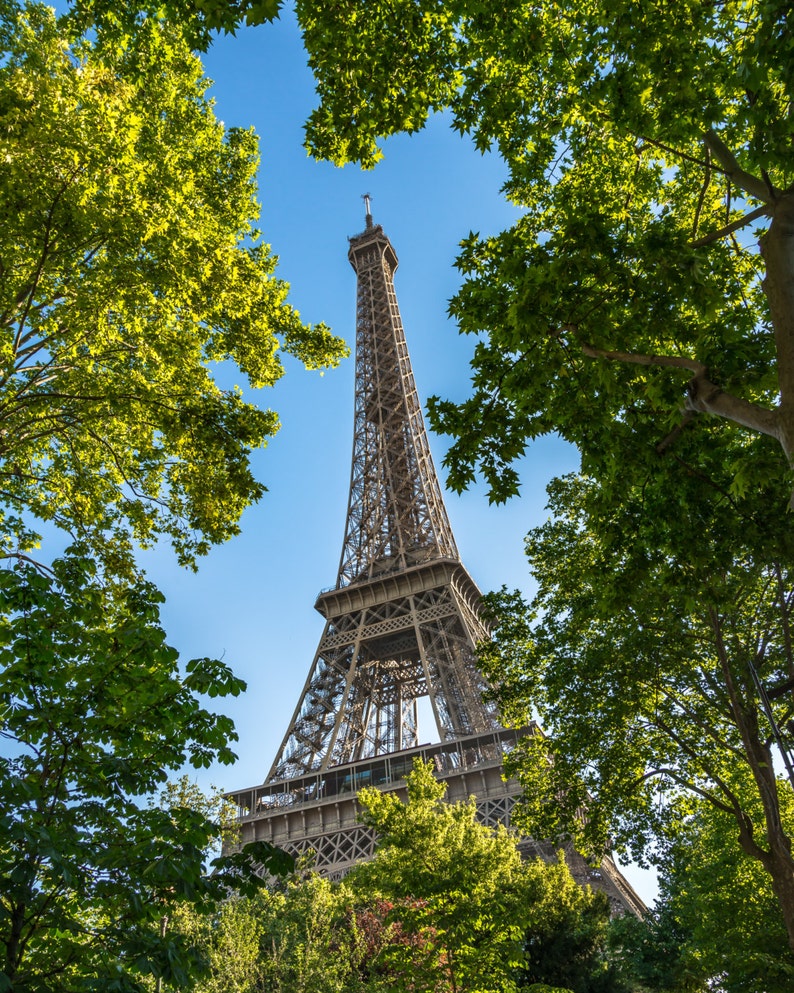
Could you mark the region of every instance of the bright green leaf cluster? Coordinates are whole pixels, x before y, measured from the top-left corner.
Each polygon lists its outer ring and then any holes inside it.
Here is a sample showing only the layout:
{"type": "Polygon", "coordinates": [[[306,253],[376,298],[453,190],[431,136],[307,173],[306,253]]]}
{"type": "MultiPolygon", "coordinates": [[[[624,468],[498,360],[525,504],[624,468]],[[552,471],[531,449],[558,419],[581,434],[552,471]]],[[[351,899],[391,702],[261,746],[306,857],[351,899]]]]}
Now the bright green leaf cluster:
{"type": "Polygon", "coordinates": [[[347,348],[323,326],[306,327],[285,300],[288,287],[273,275],[276,260],[255,233],[257,141],[251,131],[225,130],[213,115],[200,65],[175,30],[157,21],[143,21],[121,46],[81,39],[68,43],[51,10],[39,6],[19,7],[7,0],[0,35],[0,272],[0,455],[3,465],[3,501],[10,511],[29,512],[105,544],[106,563],[125,559],[130,541],[146,544],[169,535],[183,564],[237,532],[241,511],[265,489],[251,474],[248,456],[278,429],[277,415],[246,402],[238,389],[221,389],[212,370],[230,359],[254,387],[271,386],[282,374],[281,352],[291,353],[311,369],[338,363],[347,348]]]}
{"type": "Polygon", "coordinates": [[[95,30],[104,38],[120,44],[130,35],[135,33],[143,19],[153,19],[178,29],[192,48],[202,51],[208,50],[216,33],[233,34],[242,26],[253,26],[276,20],[282,5],[281,0],[149,0],[128,4],[115,4],[105,0],[72,0],[72,12],[69,20],[77,30],[95,30]]]}
{"type": "Polygon", "coordinates": [[[355,866],[346,880],[360,900],[383,900],[392,908],[384,920],[394,928],[392,943],[384,944],[375,963],[383,964],[384,989],[468,990],[483,993],[507,993],[537,983],[586,988],[591,982],[606,992],[620,988],[606,962],[597,955],[580,961],[569,970],[550,953],[556,937],[568,948],[568,966],[579,949],[574,931],[594,926],[601,938],[608,911],[605,897],[575,884],[562,858],[554,864],[520,858],[515,838],[502,826],[494,830],[479,823],[473,797],[468,803],[445,803],[446,786],[434,778],[432,766],[417,761],[407,779],[407,803],[396,794],[367,788],[358,795],[365,809],[364,820],[376,830],[379,839],[375,860],[355,866]]]}
{"type": "Polygon", "coordinates": [[[567,993],[628,993],[605,954],[609,912],[606,898],[576,884],[563,863],[522,862],[513,837],[477,823],[473,803],[449,804],[443,801],[444,787],[435,780],[430,768],[418,763],[408,778],[408,802],[374,789],[360,793],[367,820],[380,833],[373,861],[356,865],[343,881],[335,883],[306,871],[305,865],[287,882],[229,907],[229,921],[220,913],[211,928],[183,917],[188,932],[204,926],[204,947],[216,963],[205,987],[209,993],[245,993],[254,988],[283,993],[497,993],[536,988],[536,984],[567,993]],[[254,962],[249,940],[241,934],[226,950],[227,962],[219,957],[221,930],[234,924],[255,921],[260,953],[254,962]],[[238,977],[242,960],[248,962],[247,987],[238,977]]]}

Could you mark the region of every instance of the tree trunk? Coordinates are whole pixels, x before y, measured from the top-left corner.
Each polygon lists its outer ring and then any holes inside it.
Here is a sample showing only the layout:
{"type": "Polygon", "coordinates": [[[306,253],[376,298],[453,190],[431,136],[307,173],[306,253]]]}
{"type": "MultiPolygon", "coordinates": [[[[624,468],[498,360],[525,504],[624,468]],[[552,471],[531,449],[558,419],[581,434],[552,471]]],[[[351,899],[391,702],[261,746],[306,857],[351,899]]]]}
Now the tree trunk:
{"type": "Polygon", "coordinates": [[[780,194],[775,201],[769,231],[759,240],[766,271],[762,286],[769,305],[775,341],[780,399],[778,412],[779,426],[779,439],[790,465],[794,465],[794,194],[780,194]]]}
{"type": "Polygon", "coordinates": [[[753,776],[764,813],[765,832],[767,848],[762,847],[754,837],[751,818],[742,811],[737,811],[740,844],[745,853],[761,862],[770,877],[772,887],[780,907],[790,946],[794,952],[794,861],[791,838],[786,834],[781,817],[779,793],[781,786],[776,777],[771,749],[763,742],[759,727],[759,713],[755,687],[750,678],[735,677],[723,636],[722,620],[717,609],[711,608],[710,615],[718,655],[734,721],[741,737],[745,757],[753,776]]]}
{"type": "Polygon", "coordinates": [[[772,766],[771,754],[766,750],[768,763],[757,763],[754,756],[750,756],[750,764],[758,786],[761,800],[764,808],[767,850],[759,853],[757,844],[748,845],[742,837],[742,846],[747,853],[759,859],[769,874],[773,890],[780,906],[783,920],[788,936],[790,948],[794,951],[794,862],[791,839],[785,832],[780,816],[780,806],[777,790],[781,787],[776,780],[772,766]]]}
{"type": "Polygon", "coordinates": [[[769,855],[769,870],[775,895],[781,908],[784,922],[787,930],[790,948],[794,951],[794,861],[790,849],[784,842],[789,840],[783,834],[782,839],[776,839],[776,844],[772,845],[769,855]]]}
{"type": "Polygon", "coordinates": [[[778,791],[781,787],[775,774],[771,750],[761,742],[758,730],[758,712],[754,708],[751,714],[741,714],[739,724],[749,764],[757,786],[764,813],[767,850],[762,850],[754,843],[746,845],[743,839],[744,850],[759,859],[769,873],[773,890],[780,906],[791,949],[794,951],[794,861],[791,838],[786,834],[782,821],[778,791]]]}
{"type": "Polygon", "coordinates": [[[9,916],[10,927],[8,936],[5,940],[6,948],[6,963],[4,969],[5,974],[12,983],[18,972],[24,952],[23,941],[24,925],[27,909],[25,904],[15,903],[9,916]]]}

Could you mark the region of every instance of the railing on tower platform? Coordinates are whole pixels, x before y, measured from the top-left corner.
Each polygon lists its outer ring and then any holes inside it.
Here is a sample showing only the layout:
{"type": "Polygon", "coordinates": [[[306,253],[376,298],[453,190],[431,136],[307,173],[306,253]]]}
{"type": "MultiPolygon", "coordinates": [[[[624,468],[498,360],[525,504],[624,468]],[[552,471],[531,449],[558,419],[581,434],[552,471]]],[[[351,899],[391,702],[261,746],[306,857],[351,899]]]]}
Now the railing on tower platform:
{"type": "Polygon", "coordinates": [[[228,797],[237,804],[240,821],[254,818],[266,811],[303,804],[314,804],[321,801],[352,794],[367,786],[375,786],[387,789],[404,782],[416,759],[432,763],[437,777],[442,780],[447,776],[476,770],[501,763],[520,738],[534,731],[534,725],[527,729],[501,729],[454,739],[448,742],[428,744],[352,763],[330,767],[324,772],[313,772],[287,780],[277,781],[231,793],[228,797]]]}

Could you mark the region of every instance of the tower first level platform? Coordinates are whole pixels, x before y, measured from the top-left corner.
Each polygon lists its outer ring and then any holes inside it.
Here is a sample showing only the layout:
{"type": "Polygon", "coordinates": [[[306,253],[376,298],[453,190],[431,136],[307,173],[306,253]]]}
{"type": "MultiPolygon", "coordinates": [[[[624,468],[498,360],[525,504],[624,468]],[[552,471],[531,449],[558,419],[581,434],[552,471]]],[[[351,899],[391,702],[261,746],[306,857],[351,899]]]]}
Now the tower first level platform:
{"type": "MultiPolygon", "coordinates": [[[[503,779],[502,766],[505,754],[512,750],[521,735],[531,732],[499,729],[442,743],[429,744],[290,778],[238,791],[227,795],[237,805],[242,845],[255,840],[269,841],[296,856],[308,855],[321,875],[334,879],[342,878],[354,864],[374,857],[376,837],[372,829],[360,822],[361,807],[355,794],[367,785],[398,793],[404,800],[407,796],[405,779],[416,759],[432,763],[437,779],[447,785],[447,802],[462,802],[474,795],[479,821],[487,826],[511,826],[511,812],[521,789],[515,781],[503,779]]],[[[570,847],[565,853],[570,872],[581,885],[589,885],[606,893],[615,913],[644,914],[644,904],[608,856],[595,868],[570,847]]],[[[518,846],[525,858],[540,857],[549,862],[557,861],[557,853],[551,844],[521,837],[518,846]]]]}

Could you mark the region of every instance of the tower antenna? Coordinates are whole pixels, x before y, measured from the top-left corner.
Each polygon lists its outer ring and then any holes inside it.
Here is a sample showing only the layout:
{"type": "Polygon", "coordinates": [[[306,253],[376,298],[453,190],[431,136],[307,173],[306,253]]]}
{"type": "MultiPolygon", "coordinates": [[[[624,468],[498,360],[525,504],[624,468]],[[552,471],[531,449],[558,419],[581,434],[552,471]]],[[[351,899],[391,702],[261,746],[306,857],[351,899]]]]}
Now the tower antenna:
{"type": "Polygon", "coordinates": [[[361,195],[365,205],[366,223],[366,228],[370,230],[373,226],[373,221],[371,211],[371,195],[368,193],[361,195]]]}

